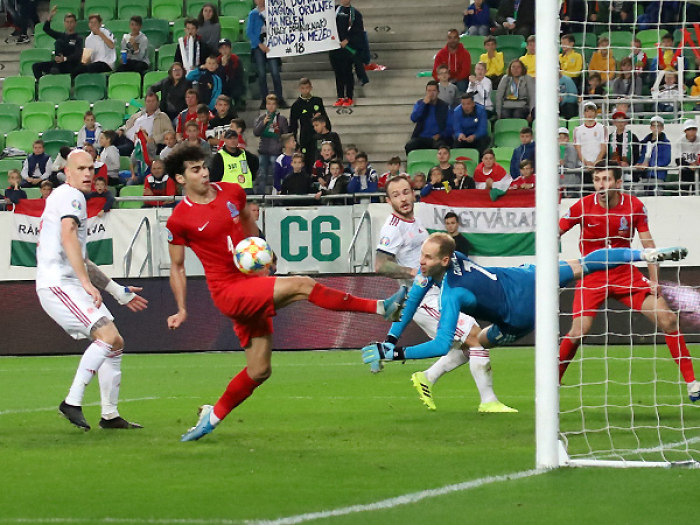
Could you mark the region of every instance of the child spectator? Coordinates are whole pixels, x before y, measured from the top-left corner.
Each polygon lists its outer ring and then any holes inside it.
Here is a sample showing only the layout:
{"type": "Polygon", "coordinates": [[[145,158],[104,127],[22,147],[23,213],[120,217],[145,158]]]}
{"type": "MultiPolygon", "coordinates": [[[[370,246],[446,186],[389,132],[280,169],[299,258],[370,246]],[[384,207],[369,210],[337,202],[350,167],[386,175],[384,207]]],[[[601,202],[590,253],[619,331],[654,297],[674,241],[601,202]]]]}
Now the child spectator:
{"type": "Polygon", "coordinates": [[[282,149],[281,136],[289,132],[289,125],[287,119],[279,112],[277,96],[273,94],[268,94],[265,100],[267,110],[256,119],[253,129],[253,134],[260,138],[258,151],[260,164],[258,176],[255,181],[254,189],[256,194],[265,194],[267,182],[273,183],[274,165],[277,158],[281,153],[282,149]]]}
{"type": "MultiPolygon", "coordinates": [[[[48,180],[56,187],[65,181],[65,176],[64,169],[66,164],[66,160],[71,151],[71,148],[67,146],[62,146],[59,150],[58,154],[52,163],[52,173],[48,180]]],[[[86,145],[92,147],[92,145],[86,145]]]]}
{"type": "Polygon", "coordinates": [[[198,20],[193,18],[187,18],[184,23],[185,27],[185,34],[177,39],[178,46],[176,52],[174,61],[182,64],[186,74],[200,67],[212,52],[197,33],[199,24],[198,20]]]}
{"type": "Polygon", "coordinates": [[[108,176],[107,165],[99,160],[96,147],[91,144],[87,144],[82,148],[86,152],[92,157],[94,166],[95,174],[92,187],[91,187],[94,192],[94,180],[101,178],[108,182],[108,176]]]}
{"type": "Polygon", "coordinates": [[[219,143],[223,138],[225,131],[230,128],[231,121],[237,117],[237,113],[232,107],[230,98],[225,95],[220,95],[217,99],[215,106],[216,113],[213,118],[209,120],[208,129],[206,133],[206,137],[208,141],[213,148],[217,147],[219,143]]]}
{"type": "Polygon", "coordinates": [[[700,140],[697,135],[698,127],[695,120],[691,119],[685,121],[684,126],[684,137],[679,141],[680,151],[680,156],[676,160],[676,165],[681,166],[680,173],[680,187],[681,193],[687,192],[691,194],[695,193],[695,175],[699,166],[700,154],[700,140]]]}
{"type": "Polygon", "coordinates": [[[573,117],[578,115],[578,90],[573,80],[569,77],[562,74],[560,69],[559,76],[559,109],[560,117],[568,120],[573,117]]]}
{"type": "Polygon", "coordinates": [[[219,73],[223,81],[222,90],[224,94],[237,103],[243,104],[246,90],[246,84],[244,80],[244,70],[243,65],[240,59],[237,55],[232,53],[232,44],[229,38],[224,38],[218,41],[218,47],[219,55],[217,60],[220,66],[219,73]]]}
{"type": "Polygon", "coordinates": [[[293,153],[291,162],[292,172],[287,175],[283,180],[280,193],[283,195],[306,195],[314,192],[313,182],[308,173],[304,170],[303,155],[300,153],[293,153]]]}
{"type": "Polygon", "coordinates": [[[276,159],[275,164],[273,186],[273,194],[278,194],[281,189],[282,182],[288,173],[292,170],[291,165],[292,155],[295,153],[297,145],[294,135],[292,133],[288,133],[281,136],[281,140],[283,147],[283,151],[276,159]]]}
{"type": "MultiPolygon", "coordinates": [[[[173,197],[177,195],[177,185],[174,179],[165,173],[163,160],[157,159],[152,162],[151,167],[150,174],[145,177],[144,184],[143,196],[166,196],[173,197]]],[[[144,207],[175,207],[175,201],[146,201],[144,207]]]]}
{"type": "MultiPolygon", "coordinates": [[[[632,60],[628,57],[624,57],[620,62],[620,70],[611,84],[610,89],[610,93],[612,97],[617,98],[629,99],[642,97],[642,79],[633,73],[633,65],[632,60]]],[[[638,113],[643,110],[643,104],[632,104],[633,112],[638,113]]],[[[624,105],[630,106],[630,103],[626,101],[624,105]]]]}
{"type": "Polygon", "coordinates": [[[356,157],[360,150],[354,145],[349,145],[345,150],[345,157],[344,172],[351,176],[354,172],[356,167],[356,157]]]}
{"type": "Polygon", "coordinates": [[[332,159],[329,164],[329,172],[330,176],[328,180],[316,195],[316,199],[320,199],[321,196],[328,195],[348,194],[347,188],[351,178],[343,172],[343,167],[342,162],[338,159],[332,159]]]}
{"type": "Polygon", "coordinates": [[[377,181],[378,179],[376,171],[372,167],[368,165],[368,159],[367,154],[361,151],[356,154],[356,167],[348,185],[348,193],[370,193],[377,192],[378,188],[377,181]]]}
{"type": "Polygon", "coordinates": [[[378,188],[383,189],[388,181],[400,175],[406,175],[405,173],[401,173],[401,159],[397,156],[393,156],[387,163],[388,171],[381,176],[378,180],[378,188]]]}
{"type": "MultiPolygon", "coordinates": [[[[598,161],[602,160],[605,156],[607,151],[606,144],[606,134],[605,129],[601,124],[596,121],[597,107],[595,103],[589,101],[583,104],[583,110],[584,118],[582,124],[576,127],[574,131],[574,145],[576,149],[581,163],[586,167],[592,169],[598,161]]],[[[584,183],[589,181],[584,180],[584,183]]],[[[587,179],[591,177],[584,177],[587,179]]]]}
{"type": "Polygon", "coordinates": [[[426,175],[421,172],[416,172],[413,177],[412,186],[415,190],[419,191],[423,189],[426,185],[426,175]]]}
{"type": "Polygon", "coordinates": [[[38,187],[43,180],[48,180],[52,173],[52,163],[49,155],[45,153],[43,140],[38,139],[33,142],[33,153],[28,156],[24,162],[21,174],[22,180],[22,187],[38,187]]]}
{"type": "Polygon", "coordinates": [[[587,81],[587,85],[582,97],[583,99],[592,98],[596,99],[604,96],[605,92],[602,83],[602,76],[598,73],[593,73],[589,75],[587,81]]]}
{"type": "Polygon", "coordinates": [[[319,115],[312,118],[312,123],[315,131],[316,151],[316,159],[319,159],[321,144],[326,141],[330,141],[333,143],[334,157],[341,157],[343,151],[341,141],[339,136],[336,132],[329,131],[327,118],[323,116],[319,115]]]}
{"type": "Polygon", "coordinates": [[[86,196],[86,200],[94,198],[105,198],[106,200],[102,210],[98,214],[99,217],[103,217],[105,213],[110,211],[114,204],[115,198],[109,190],[106,182],[103,178],[95,179],[93,186],[94,186],[93,191],[86,196]]]}
{"type": "MultiPolygon", "coordinates": [[[[629,122],[629,118],[624,112],[618,111],[613,114],[612,117],[614,128],[608,139],[608,159],[615,161],[623,168],[628,168],[636,163],[639,156],[639,140],[635,134],[627,128],[629,122]]],[[[623,171],[627,173],[628,169],[623,171]]]]}
{"type": "Polygon", "coordinates": [[[532,160],[526,159],[520,163],[518,177],[514,179],[508,190],[529,189],[535,189],[535,181],[534,166],[532,160]]]}
{"type": "Polygon", "coordinates": [[[244,119],[240,118],[236,118],[231,121],[230,129],[235,131],[238,135],[238,148],[245,149],[247,144],[244,138],[244,133],[247,128],[247,125],[244,119]]]}
{"type": "Polygon", "coordinates": [[[18,204],[21,199],[27,199],[27,194],[22,188],[21,190],[22,178],[20,171],[15,169],[10,169],[8,172],[8,187],[5,191],[4,195],[5,209],[8,211],[14,211],[14,205],[18,204]]]}
{"type": "Polygon", "coordinates": [[[475,74],[469,77],[469,84],[466,93],[474,93],[474,102],[484,107],[486,110],[488,118],[490,119],[495,115],[493,103],[491,99],[492,86],[492,82],[486,75],[487,65],[482,62],[478,62],[475,66],[475,74]]]}
{"type": "Polygon", "coordinates": [[[206,58],[204,65],[191,71],[186,75],[186,79],[196,84],[199,94],[199,100],[203,103],[207,105],[212,112],[215,108],[216,102],[223,89],[223,80],[219,73],[218,55],[211,55],[206,58]]]}
{"type": "Polygon", "coordinates": [[[102,149],[99,158],[107,167],[107,172],[109,183],[113,185],[118,185],[120,182],[119,174],[120,168],[120,157],[118,149],[112,144],[116,138],[116,132],[112,130],[105,130],[99,137],[99,145],[102,149]]]}
{"type": "Polygon", "coordinates": [[[164,133],[164,139],[165,147],[161,151],[159,155],[160,159],[164,161],[177,145],[176,134],[172,131],[164,133]]]}
{"type": "Polygon", "coordinates": [[[576,149],[569,141],[569,133],[568,129],[564,127],[560,127],[558,131],[560,154],[560,183],[564,190],[562,197],[581,197],[581,173],[572,171],[580,167],[580,163],[576,149]]]}
{"type": "Polygon", "coordinates": [[[329,141],[324,141],[321,146],[320,157],[314,164],[311,172],[312,182],[317,183],[324,184],[328,179],[330,175],[330,161],[335,158],[335,153],[333,147],[333,143],[329,141]]]}
{"type": "Polygon", "coordinates": [[[53,189],[53,184],[48,180],[44,180],[40,185],[41,199],[46,199],[52,193],[53,189]]]}
{"type": "Polygon", "coordinates": [[[643,185],[643,190],[645,194],[650,195],[659,194],[664,189],[658,185],[658,181],[665,181],[667,173],[666,167],[670,166],[671,156],[671,144],[664,132],[664,119],[659,116],[653,116],[650,121],[650,127],[651,131],[641,142],[641,148],[639,161],[635,168],[640,171],[640,178],[643,185]]]}
{"type": "Polygon", "coordinates": [[[521,145],[515,149],[510,164],[510,174],[513,179],[515,179],[520,176],[520,166],[523,160],[531,160],[533,163],[533,168],[534,170],[535,152],[535,144],[533,141],[533,130],[529,127],[525,127],[521,129],[519,137],[520,139],[521,145]]]}
{"type": "Polygon", "coordinates": [[[504,57],[503,53],[496,50],[497,42],[495,37],[491,36],[487,36],[484,40],[484,48],[486,52],[480,56],[480,62],[483,62],[486,66],[486,75],[492,82],[493,86],[497,87],[499,82],[505,71],[504,57]]]}
{"type": "Polygon", "coordinates": [[[610,40],[606,37],[600,37],[598,40],[598,47],[591,57],[588,68],[591,73],[597,73],[601,76],[602,83],[607,83],[612,77],[616,69],[616,62],[610,50],[610,40]]]}
{"type": "Polygon", "coordinates": [[[436,155],[437,161],[437,167],[441,168],[442,174],[442,180],[446,182],[451,185],[453,184],[455,177],[452,164],[450,163],[451,151],[448,146],[441,146],[437,151],[436,155]]]}
{"type": "Polygon", "coordinates": [[[197,109],[199,105],[199,92],[195,89],[189,88],[186,92],[185,97],[186,105],[187,105],[186,109],[182,110],[176,119],[176,127],[175,129],[178,141],[182,140],[185,132],[185,127],[186,123],[197,118],[197,109]]]}
{"type": "MultiPolygon", "coordinates": [[[[306,77],[302,77],[299,82],[299,89],[300,95],[291,107],[289,120],[290,132],[294,134],[297,140],[304,158],[306,166],[312,166],[316,159],[316,153],[315,130],[311,119],[317,116],[323,116],[327,118],[327,114],[321,98],[312,95],[312,82],[306,77]]],[[[331,125],[329,120],[326,127],[331,131],[331,125]]]]}
{"type": "Polygon", "coordinates": [[[200,104],[197,108],[197,114],[195,122],[198,124],[199,133],[199,137],[204,140],[208,139],[207,138],[207,132],[209,128],[209,123],[211,115],[209,108],[206,104],[200,104]]]}
{"type": "Polygon", "coordinates": [[[143,21],[141,16],[136,15],[131,17],[130,22],[130,33],[124,35],[121,42],[121,53],[122,55],[118,71],[122,72],[126,71],[131,72],[137,72],[142,74],[147,71],[150,65],[149,55],[149,44],[148,39],[145,34],[141,32],[143,21]]]}
{"type": "Polygon", "coordinates": [[[508,188],[512,180],[503,167],[495,161],[495,156],[492,149],[487,149],[482,156],[482,160],[477,166],[474,173],[474,180],[476,189],[486,189],[490,190],[504,186],[508,188]],[[503,181],[508,184],[496,184],[503,181]]]}
{"type": "Polygon", "coordinates": [[[186,124],[185,131],[185,139],[177,146],[180,147],[186,145],[200,147],[205,157],[205,165],[209,167],[211,156],[211,148],[208,142],[200,137],[200,125],[195,121],[191,121],[186,124]]]}
{"type": "Polygon", "coordinates": [[[474,179],[467,174],[467,170],[466,165],[463,161],[459,160],[454,163],[453,169],[455,178],[453,185],[453,189],[475,189],[475,184],[474,179]]]}
{"type": "Polygon", "coordinates": [[[530,35],[526,41],[526,54],[520,57],[520,60],[526,68],[526,71],[528,75],[534,78],[536,77],[536,40],[535,35],[530,35]]]}
{"type": "Polygon", "coordinates": [[[78,132],[77,141],[77,147],[82,148],[87,143],[92,144],[96,144],[100,135],[102,132],[102,128],[100,124],[96,122],[94,113],[91,111],[87,111],[84,115],[84,124],[78,132]]]}
{"type": "Polygon", "coordinates": [[[430,169],[429,175],[430,181],[420,190],[420,196],[425,197],[434,191],[443,191],[448,192],[452,189],[449,183],[443,180],[443,173],[439,166],[436,166],[430,169]]]}
{"type": "Polygon", "coordinates": [[[583,67],[583,57],[578,52],[574,51],[575,39],[573,35],[568,34],[562,36],[560,41],[562,52],[559,57],[560,67],[562,74],[572,79],[579,88],[581,82],[580,78],[583,67]]]}
{"type": "Polygon", "coordinates": [[[452,109],[456,106],[459,100],[459,91],[456,85],[449,82],[449,69],[447,65],[444,64],[437,67],[437,74],[439,83],[438,85],[439,91],[438,98],[446,103],[452,109]]]}
{"type": "Polygon", "coordinates": [[[651,61],[650,68],[653,71],[664,71],[675,70],[677,66],[677,59],[674,57],[676,49],[674,45],[674,39],[672,33],[667,33],[663,36],[662,36],[657,56],[651,61]]]}
{"type": "Polygon", "coordinates": [[[643,73],[647,68],[648,61],[646,53],[642,49],[642,44],[640,39],[635,37],[632,41],[631,52],[629,58],[631,59],[634,71],[639,74],[643,73]]]}
{"type": "Polygon", "coordinates": [[[473,2],[464,12],[464,17],[463,19],[466,33],[472,36],[485,36],[489,35],[492,24],[490,18],[490,10],[488,5],[482,0],[473,0],[473,2]]]}
{"type": "Polygon", "coordinates": [[[678,83],[678,74],[674,71],[666,71],[664,75],[664,83],[658,91],[652,87],[651,90],[652,98],[668,101],[663,103],[660,102],[656,104],[657,110],[659,112],[672,112],[679,102],[679,100],[685,90],[685,86],[678,83]]]}

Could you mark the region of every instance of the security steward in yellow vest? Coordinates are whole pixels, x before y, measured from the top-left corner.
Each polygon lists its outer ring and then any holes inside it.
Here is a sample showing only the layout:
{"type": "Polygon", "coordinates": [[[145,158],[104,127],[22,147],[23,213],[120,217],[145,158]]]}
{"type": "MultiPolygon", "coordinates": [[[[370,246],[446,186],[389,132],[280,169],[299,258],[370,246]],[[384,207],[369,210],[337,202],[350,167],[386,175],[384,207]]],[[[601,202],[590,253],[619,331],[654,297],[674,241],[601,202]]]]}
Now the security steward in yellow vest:
{"type": "Polygon", "coordinates": [[[224,146],[213,156],[210,169],[210,182],[225,182],[238,183],[244,189],[247,194],[253,194],[253,182],[258,174],[259,161],[257,156],[249,152],[238,147],[238,133],[234,130],[227,130],[224,136],[224,146]]]}

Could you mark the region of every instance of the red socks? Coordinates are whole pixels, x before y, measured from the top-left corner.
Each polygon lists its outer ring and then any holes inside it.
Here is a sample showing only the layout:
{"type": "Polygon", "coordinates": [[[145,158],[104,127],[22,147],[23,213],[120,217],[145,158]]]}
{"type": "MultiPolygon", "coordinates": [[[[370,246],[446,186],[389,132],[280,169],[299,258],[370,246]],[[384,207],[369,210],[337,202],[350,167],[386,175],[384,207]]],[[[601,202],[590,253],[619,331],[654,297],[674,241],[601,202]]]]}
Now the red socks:
{"type": "Polygon", "coordinates": [[[359,312],[377,314],[377,301],[367,299],[359,298],[347,293],[316,283],[308,297],[308,301],[322,308],[330,310],[359,312]]]}
{"type": "Polygon", "coordinates": [[[575,356],[581,340],[574,340],[567,336],[562,339],[560,346],[559,367],[559,382],[561,383],[562,378],[570,362],[575,356]]]}
{"type": "Polygon", "coordinates": [[[245,368],[233,378],[227,387],[226,390],[214,407],[213,411],[216,417],[223,420],[231,411],[251,395],[255,389],[261,384],[251,379],[247,372],[247,368],[245,368]]]}
{"type": "Polygon", "coordinates": [[[673,358],[679,366],[682,375],[686,383],[689,383],[695,380],[694,371],[690,354],[687,348],[685,340],[682,334],[677,329],[677,331],[665,334],[665,339],[671,354],[673,358]]]}

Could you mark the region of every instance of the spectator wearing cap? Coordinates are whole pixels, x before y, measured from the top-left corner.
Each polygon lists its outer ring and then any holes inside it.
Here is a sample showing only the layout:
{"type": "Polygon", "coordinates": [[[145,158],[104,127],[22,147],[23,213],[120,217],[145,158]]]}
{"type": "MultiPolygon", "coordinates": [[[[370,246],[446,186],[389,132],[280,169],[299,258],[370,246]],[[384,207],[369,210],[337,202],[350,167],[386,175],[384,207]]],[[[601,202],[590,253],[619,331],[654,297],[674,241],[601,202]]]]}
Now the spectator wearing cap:
{"type": "Polygon", "coordinates": [[[486,110],[483,106],[476,104],[474,97],[474,92],[469,92],[462,95],[461,100],[461,105],[456,108],[453,113],[453,118],[454,136],[457,147],[470,148],[478,149],[480,155],[490,146],[490,139],[487,124],[488,118],[486,110]]]}
{"type": "Polygon", "coordinates": [[[569,141],[569,130],[565,127],[560,127],[558,131],[560,154],[560,159],[559,163],[560,169],[560,182],[563,190],[562,197],[574,197],[579,198],[581,194],[581,171],[576,169],[580,167],[580,163],[576,149],[569,141]]]}
{"type": "Polygon", "coordinates": [[[615,161],[623,168],[628,168],[636,163],[639,157],[639,138],[628,128],[629,120],[628,116],[622,111],[617,111],[612,116],[614,128],[609,137],[608,143],[608,159],[615,161]]]}
{"type": "Polygon", "coordinates": [[[606,144],[607,134],[605,128],[600,123],[596,121],[597,107],[595,103],[588,101],[583,104],[583,112],[584,118],[582,124],[578,126],[574,129],[574,146],[578,154],[579,160],[584,168],[588,168],[583,173],[583,184],[592,184],[592,170],[596,163],[605,158],[607,151],[606,144]]]}
{"type": "Polygon", "coordinates": [[[559,76],[559,109],[560,117],[568,120],[578,115],[578,90],[573,80],[569,77],[562,74],[560,69],[559,76]]]}
{"type": "Polygon", "coordinates": [[[231,99],[237,104],[243,103],[246,90],[246,86],[244,80],[244,70],[242,62],[237,55],[232,53],[232,44],[229,38],[224,38],[218,41],[218,49],[219,55],[217,59],[220,66],[219,73],[223,81],[222,93],[231,99]]]}
{"type": "Polygon", "coordinates": [[[700,138],[697,137],[698,125],[694,119],[685,120],[684,127],[684,137],[679,141],[680,155],[676,160],[676,165],[681,166],[680,173],[680,187],[681,193],[697,194],[696,179],[700,157],[700,138]]]}
{"type": "Polygon", "coordinates": [[[213,156],[210,169],[210,182],[227,182],[238,183],[248,195],[253,193],[253,183],[257,176],[259,164],[258,157],[247,150],[241,149],[238,145],[238,133],[234,130],[228,129],[224,135],[224,146],[213,156]]]}
{"type": "Polygon", "coordinates": [[[439,90],[438,81],[430,80],[426,86],[426,94],[424,98],[417,101],[414,106],[410,118],[416,124],[411,138],[405,147],[406,154],[415,149],[435,149],[445,143],[450,144],[452,140],[452,124],[453,114],[450,110],[448,104],[438,98],[439,90]]]}
{"type": "Polygon", "coordinates": [[[651,195],[660,194],[664,189],[658,185],[658,181],[666,181],[667,169],[664,169],[669,166],[671,161],[671,144],[664,132],[664,119],[658,115],[651,118],[650,123],[650,132],[641,142],[640,158],[635,166],[639,180],[642,184],[643,188],[640,189],[642,194],[651,195]]]}

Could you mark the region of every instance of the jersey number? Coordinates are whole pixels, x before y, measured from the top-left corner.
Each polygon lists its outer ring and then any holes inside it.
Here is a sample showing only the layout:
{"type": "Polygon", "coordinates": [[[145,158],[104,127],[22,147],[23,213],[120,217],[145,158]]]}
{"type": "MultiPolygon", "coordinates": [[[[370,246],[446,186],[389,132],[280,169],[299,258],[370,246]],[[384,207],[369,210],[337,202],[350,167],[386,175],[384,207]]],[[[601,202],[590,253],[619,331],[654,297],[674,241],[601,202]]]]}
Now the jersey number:
{"type": "Polygon", "coordinates": [[[473,269],[481,273],[486,276],[493,281],[497,281],[497,275],[492,273],[481,267],[475,264],[470,261],[464,261],[464,266],[466,271],[470,271],[473,269]]]}

